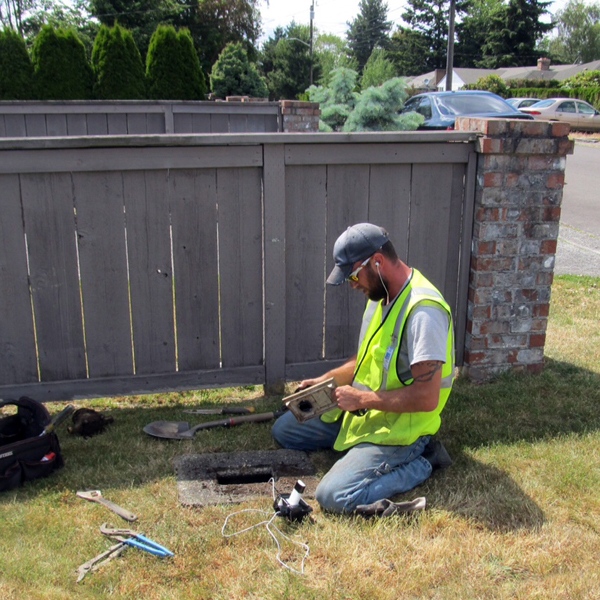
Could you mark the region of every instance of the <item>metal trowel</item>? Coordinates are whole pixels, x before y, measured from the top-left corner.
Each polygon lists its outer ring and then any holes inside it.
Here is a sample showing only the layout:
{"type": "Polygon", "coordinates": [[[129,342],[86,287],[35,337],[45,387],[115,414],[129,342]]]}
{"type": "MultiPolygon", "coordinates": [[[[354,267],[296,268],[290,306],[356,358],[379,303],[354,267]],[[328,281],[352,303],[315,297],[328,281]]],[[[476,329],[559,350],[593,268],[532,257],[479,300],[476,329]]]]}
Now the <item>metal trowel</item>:
{"type": "Polygon", "coordinates": [[[160,421],[154,422],[147,425],[142,430],[150,436],[168,439],[180,440],[193,439],[197,431],[213,428],[234,426],[245,423],[253,423],[269,421],[281,415],[285,411],[280,411],[233,417],[199,424],[191,428],[188,422],[160,421]]]}

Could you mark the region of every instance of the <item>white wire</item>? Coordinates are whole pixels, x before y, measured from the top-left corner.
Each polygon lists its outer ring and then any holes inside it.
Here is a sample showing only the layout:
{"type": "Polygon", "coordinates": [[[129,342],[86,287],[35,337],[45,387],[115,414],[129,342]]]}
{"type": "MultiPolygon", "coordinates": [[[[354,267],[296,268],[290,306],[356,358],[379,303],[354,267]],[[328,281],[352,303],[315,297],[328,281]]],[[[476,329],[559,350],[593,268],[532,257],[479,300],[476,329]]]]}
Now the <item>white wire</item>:
{"type": "MultiPolygon", "coordinates": [[[[256,512],[268,515],[270,512],[258,509],[245,509],[229,514],[226,518],[222,528],[222,536],[228,538],[236,536],[256,528],[264,524],[266,529],[276,543],[278,549],[276,559],[282,566],[299,575],[304,575],[304,570],[305,562],[309,555],[309,545],[293,540],[282,532],[277,526],[273,525],[273,520],[281,514],[277,511],[269,518],[239,531],[229,534],[225,533],[226,526],[230,518],[236,515],[248,512],[256,512]],[[278,539],[273,530],[279,533],[285,539],[291,543],[301,547],[306,551],[301,561],[300,570],[298,570],[285,563],[281,558],[282,547],[278,539]]],[[[276,499],[275,491],[274,478],[269,481],[273,483],[273,499],[276,499]]]]}

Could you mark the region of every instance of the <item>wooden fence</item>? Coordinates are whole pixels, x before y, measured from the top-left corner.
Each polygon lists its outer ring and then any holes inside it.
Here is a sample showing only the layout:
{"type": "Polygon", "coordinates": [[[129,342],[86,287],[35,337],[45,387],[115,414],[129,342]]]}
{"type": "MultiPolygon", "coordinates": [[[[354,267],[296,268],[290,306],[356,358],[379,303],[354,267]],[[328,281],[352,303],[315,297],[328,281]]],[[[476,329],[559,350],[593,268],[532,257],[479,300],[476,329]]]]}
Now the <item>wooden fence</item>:
{"type": "Polygon", "coordinates": [[[475,173],[474,133],[438,132],[374,134],[249,134],[245,135],[18,139],[0,141],[0,398],[26,394],[45,400],[190,389],[229,384],[273,384],[318,374],[354,353],[364,297],[346,286],[325,286],[334,239],[350,224],[367,220],[387,227],[401,256],[440,287],[454,310],[459,363],[464,342],[475,173]]]}
{"type": "Polygon", "coordinates": [[[276,132],[283,130],[280,104],[276,102],[190,102],[150,101],[58,101],[54,102],[0,102],[0,138],[62,136],[162,134],[276,132]]]}

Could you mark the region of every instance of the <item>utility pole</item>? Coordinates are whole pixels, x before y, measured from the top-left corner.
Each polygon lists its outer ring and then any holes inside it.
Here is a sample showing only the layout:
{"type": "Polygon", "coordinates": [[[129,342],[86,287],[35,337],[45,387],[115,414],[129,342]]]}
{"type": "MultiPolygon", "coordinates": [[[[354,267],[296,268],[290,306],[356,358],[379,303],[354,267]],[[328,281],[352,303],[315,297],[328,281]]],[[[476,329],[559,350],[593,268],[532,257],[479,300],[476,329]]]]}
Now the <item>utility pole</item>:
{"type": "Polygon", "coordinates": [[[314,0],[311,4],[310,11],[310,85],[313,86],[313,31],[314,9],[314,0]]]}
{"type": "Polygon", "coordinates": [[[448,33],[447,58],[446,71],[446,91],[452,91],[453,62],[454,50],[455,15],[455,0],[450,0],[449,30],[448,33]]]}

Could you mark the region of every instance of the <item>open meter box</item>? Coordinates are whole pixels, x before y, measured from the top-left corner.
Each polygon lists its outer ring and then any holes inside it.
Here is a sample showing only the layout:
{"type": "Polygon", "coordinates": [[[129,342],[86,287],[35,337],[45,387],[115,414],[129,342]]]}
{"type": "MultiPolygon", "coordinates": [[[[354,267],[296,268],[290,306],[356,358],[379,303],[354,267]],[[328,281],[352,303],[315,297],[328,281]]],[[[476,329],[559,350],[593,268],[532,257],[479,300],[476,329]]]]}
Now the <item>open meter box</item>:
{"type": "Polygon", "coordinates": [[[332,393],[336,386],[335,379],[331,378],[323,382],[301,390],[289,396],[283,398],[283,402],[294,415],[299,422],[304,422],[321,415],[337,407],[337,403],[332,398],[332,393]]]}

